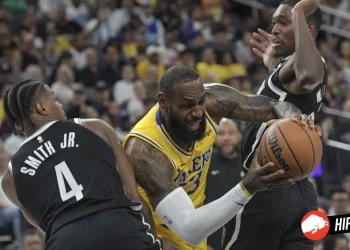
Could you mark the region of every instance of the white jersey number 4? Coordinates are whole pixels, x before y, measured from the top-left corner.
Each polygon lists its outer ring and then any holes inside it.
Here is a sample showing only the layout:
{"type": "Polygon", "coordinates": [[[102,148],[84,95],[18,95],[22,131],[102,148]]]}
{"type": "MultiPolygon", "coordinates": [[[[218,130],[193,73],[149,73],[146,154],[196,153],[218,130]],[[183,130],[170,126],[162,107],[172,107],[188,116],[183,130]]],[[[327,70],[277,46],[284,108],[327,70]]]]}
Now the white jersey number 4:
{"type": "Polygon", "coordinates": [[[58,184],[59,189],[61,198],[63,202],[74,197],[75,197],[77,201],[78,201],[83,198],[83,192],[82,194],[83,186],[77,183],[72,174],[65,161],[64,161],[59,164],[55,166],[55,168],[58,184]],[[66,186],[64,179],[65,179],[67,183],[71,190],[67,193],[66,186]]]}

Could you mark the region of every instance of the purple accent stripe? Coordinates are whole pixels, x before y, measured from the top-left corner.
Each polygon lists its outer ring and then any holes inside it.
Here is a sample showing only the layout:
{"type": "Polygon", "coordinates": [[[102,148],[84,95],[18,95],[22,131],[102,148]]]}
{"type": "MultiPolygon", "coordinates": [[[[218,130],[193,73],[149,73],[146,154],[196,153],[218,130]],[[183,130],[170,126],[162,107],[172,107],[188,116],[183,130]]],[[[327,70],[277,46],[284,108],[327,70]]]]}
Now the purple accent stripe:
{"type": "Polygon", "coordinates": [[[211,121],[210,118],[206,115],[208,114],[205,114],[206,118],[206,119],[211,125],[216,135],[217,135],[218,131],[216,129],[214,125],[211,121]]]}
{"type": "Polygon", "coordinates": [[[161,112],[159,107],[156,113],[156,121],[158,126],[162,125],[161,116],[161,112]]]}

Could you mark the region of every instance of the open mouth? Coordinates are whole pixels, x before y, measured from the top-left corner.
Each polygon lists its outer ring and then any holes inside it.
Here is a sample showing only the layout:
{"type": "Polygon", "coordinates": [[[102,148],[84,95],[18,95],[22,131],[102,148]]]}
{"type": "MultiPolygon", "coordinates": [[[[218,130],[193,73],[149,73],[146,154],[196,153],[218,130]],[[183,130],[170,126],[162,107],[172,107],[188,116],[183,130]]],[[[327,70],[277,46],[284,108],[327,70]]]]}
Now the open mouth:
{"type": "Polygon", "coordinates": [[[191,123],[188,123],[187,122],[186,127],[189,131],[194,132],[198,130],[200,123],[201,122],[189,122],[191,123]]]}
{"type": "Polygon", "coordinates": [[[279,46],[281,45],[281,41],[275,37],[272,38],[272,44],[273,42],[272,46],[274,47],[279,46]]]}

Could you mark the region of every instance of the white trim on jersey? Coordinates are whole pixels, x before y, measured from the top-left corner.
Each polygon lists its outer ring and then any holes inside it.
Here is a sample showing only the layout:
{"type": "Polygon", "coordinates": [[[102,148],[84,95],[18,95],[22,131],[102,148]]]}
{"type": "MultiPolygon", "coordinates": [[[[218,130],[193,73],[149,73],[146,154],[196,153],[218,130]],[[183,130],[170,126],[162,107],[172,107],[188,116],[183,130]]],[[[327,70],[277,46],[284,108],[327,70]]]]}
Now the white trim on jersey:
{"type": "Polygon", "coordinates": [[[82,124],[80,118],[74,118],[74,122],[77,124],[81,125],[82,127],[82,124]]]}
{"type": "Polygon", "coordinates": [[[8,168],[11,173],[13,174],[13,171],[11,159],[8,164],[8,168]]]}
{"type": "Polygon", "coordinates": [[[58,121],[56,120],[57,121],[52,121],[45,124],[34,133],[31,136],[27,137],[21,145],[21,146],[28,142],[29,141],[43,133],[45,131],[52,125],[58,121]]]}
{"type": "Polygon", "coordinates": [[[235,229],[233,235],[231,239],[228,243],[225,248],[225,250],[229,250],[235,241],[237,240],[240,229],[241,222],[241,218],[244,208],[243,206],[239,212],[238,212],[236,216],[236,220],[235,229]]]}
{"type": "Polygon", "coordinates": [[[140,213],[142,218],[142,223],[149,228],[147,229],[146,234],[152,238],[152,242],[154,243],[157,242],[159,244],[160,248],[160,250],[162,250],[160,241],[158,240],[160,239],[156,239],[154,235],[150,232],[151,226],[146,222],[142,213],[140,213]]]}

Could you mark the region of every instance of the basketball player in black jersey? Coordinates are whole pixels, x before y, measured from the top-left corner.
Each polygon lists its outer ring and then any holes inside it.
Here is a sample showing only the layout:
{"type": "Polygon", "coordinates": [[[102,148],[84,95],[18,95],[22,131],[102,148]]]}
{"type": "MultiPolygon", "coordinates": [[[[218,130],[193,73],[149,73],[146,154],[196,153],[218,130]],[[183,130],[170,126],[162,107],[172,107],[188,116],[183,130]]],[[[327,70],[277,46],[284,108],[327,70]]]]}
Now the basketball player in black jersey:
{"type": "MultiPolygon", "coordinates": [[[[57,102],[53,93],[47,85],[33,80],[26,80],[10,88],[6,93],[4,99],[4,108],[10,124],[14,131],[19,128],[25,133],[26,138],[18,152],[13,156],[9,164],[9,169],[2,182],[3,189],[8,198],[21,209],[29,222],[46,233],[46,249],[53,250],[91,250],[101,249],[140,250],[153,250],[161,249],[161,243],[148,231],[150,227],[145,221],[140,211],[141,205],[133,170],[115,132],[107,123],[96,119],[67,121],[61,104],[57,102]]],[[[143,214],[147,214],[148,206],[143,204],[143,214]]],[[[151,216],[149,220],[153,223],[151,216]]]]}
{"type": "MultiPolygon", "coordinates": [[[[256,39],[265,42],[265,46],[254,40],[250,41],[254,47],[254,52],[264,60],[265,65],[269,68],[270,74],[262,84],[258,94],[282,101],[286,101],[294,104],[313,121],[317,116],[320,109],[327,83],[327,75],[326,66],[315,45],[315,40],[322,22],[322,17],[318,0],[286,0],[280,4],[272,18],[273,28],[271,35],[261,30],[253,35],[256,39]]],[[[304,236],[301,230],[301,219],[308,211],[317,210],[317,197],[313,186],[306,178],[293,185],[256,194],[251,200],[224,229],[224,243],[225,249],[236,250],[251,250],[255,249],[268,250],[313,250],[313,243],[304,236]]],[[[242,142],[242,159],[245,172],[247,171],[255,151],[258,147],[261,136],[267,127],[267,123],[249,123],[246,127],[242,142]]]]}

